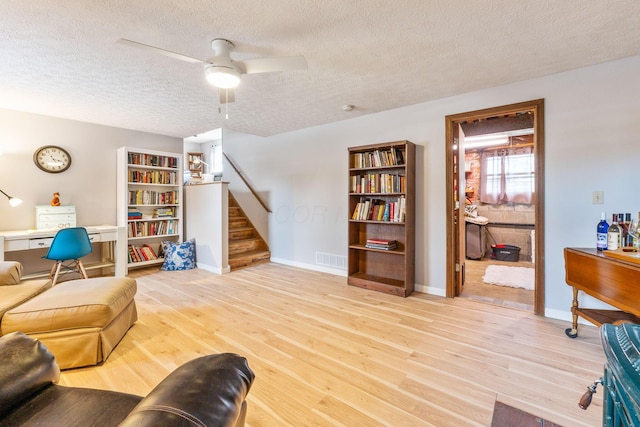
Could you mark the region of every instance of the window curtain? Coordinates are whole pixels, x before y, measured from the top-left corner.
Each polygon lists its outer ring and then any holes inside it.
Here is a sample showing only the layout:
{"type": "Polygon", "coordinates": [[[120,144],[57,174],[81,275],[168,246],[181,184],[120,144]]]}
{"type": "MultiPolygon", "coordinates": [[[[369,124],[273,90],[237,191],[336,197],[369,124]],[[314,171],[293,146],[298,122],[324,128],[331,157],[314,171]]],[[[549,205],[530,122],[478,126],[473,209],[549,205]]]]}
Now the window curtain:
{"type": "Polygon", "coordinates": [[[532,204],[534,189],[534,162],[533,147],[521,147],[497,150],[488,150],[483,152],[481,157],[482,161],[480,193],[480,201],[489,204],[504,204],[508,203],[523,204],[532,204]]]}

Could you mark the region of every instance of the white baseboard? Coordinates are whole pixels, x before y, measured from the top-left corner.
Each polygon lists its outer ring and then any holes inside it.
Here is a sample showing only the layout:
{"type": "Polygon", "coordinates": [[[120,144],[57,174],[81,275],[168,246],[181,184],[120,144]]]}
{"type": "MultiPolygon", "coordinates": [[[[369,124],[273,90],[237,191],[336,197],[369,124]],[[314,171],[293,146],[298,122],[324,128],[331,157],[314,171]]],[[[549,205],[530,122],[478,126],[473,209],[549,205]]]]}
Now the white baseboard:
{"type": "MultiPolygon", "coordinates": [[[[572,322],[572,315],[571,311],[559,310],[555,309],[551,309],[545,308],[545,317],[563,321],[572,322]]],[[[592,323],[580,317],[578,319],[578,324],[594,326],[592,323]]]]}
{"type": "Polygon", "coordinates": [[[211,266],[197,262],[196,263],[197,268],[217,274],[222,274],[231,272],[230,271],[230,265],[225,268],[223,268],[211,266]]]}
{"type": "Polygon", "coordinates": [[[271,258],[270,261],[276,263],[282,264],[305,269],[341,276],[346,277],[347,275],[346,270],[332,268],[323,266],[319,266],[314,264],[310,264],[297,262],[293,262],[289,260],[287,260],[276,258],[271,258]]]}
{"type": "Polygon", "coordinates": [[[442,288],[439,288],[428,286],[416,284],[414,286],[414,291],[428,294],[442,297],[446,297],[446,290],[442,288]]]}

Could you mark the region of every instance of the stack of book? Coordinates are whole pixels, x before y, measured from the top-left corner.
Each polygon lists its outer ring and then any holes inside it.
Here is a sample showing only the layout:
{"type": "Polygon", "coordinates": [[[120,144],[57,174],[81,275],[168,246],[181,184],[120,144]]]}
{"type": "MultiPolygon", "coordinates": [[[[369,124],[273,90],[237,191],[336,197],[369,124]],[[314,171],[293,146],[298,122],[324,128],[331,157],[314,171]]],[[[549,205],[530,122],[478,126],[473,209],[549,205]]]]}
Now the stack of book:
{"type": "Polygon", "coordinates": [[[364,247],[372,249],[389,250],[397,249],[397,240],[377,239],[367,239],[364,247]]]}
{"type": "Polygon", "coordinates": [[[134,208],[130,208],[128,211],[128,220],[132,220],[141,219],[142,217],[142,212],[134,208]]]}
{"type": "Polygon", "coordinates": [[[156,218],[173,217],[173,208],[157,208],[154,210],[153,217],[156,218]]]}

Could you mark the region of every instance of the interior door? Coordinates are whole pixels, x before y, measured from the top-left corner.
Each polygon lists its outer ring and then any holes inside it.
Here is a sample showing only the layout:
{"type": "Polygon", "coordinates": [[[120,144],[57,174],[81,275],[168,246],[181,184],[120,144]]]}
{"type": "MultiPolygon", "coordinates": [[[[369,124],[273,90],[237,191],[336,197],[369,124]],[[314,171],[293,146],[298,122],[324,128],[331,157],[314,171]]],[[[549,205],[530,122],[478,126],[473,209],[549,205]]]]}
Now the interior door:
{"type": "Polygon", "coordinates": [[[459,125],[466,122],[523,112],[533,113],[535,169],[535,192],[534,196],[535,214],[535,271],[534,314],[544,315],[545,305],[544,266],[544,147],[544,99],[531,101],[446,116],[445,118],[447,195],[446,199],[447,225],[446,297],[456,297],[461,293],[464,276],[464,203],[465,199],[464,188],[464,177],[460,176],[464,173],[464,135],[459,125]]]}
{"type": "Polygon", "coordinates": [[[456,270],[455,297],[461,294],[465,279],[466,232],[465,215],[466,198],[465,191],[466,185],[464,172],[465,168],[464,145],[464,133],[462,127],[458,124],[455,128],[453,154],[456,167],[454,172],[457,191],[456,196],[456,207],[455,212],[456,220],[455,234],[457,234],[457,243],[458,247],[456,253],[456,270]]]}
{"type": "Polygon", "coordinates": [[[464,135],[459,124],[447,120],[447,145],[446,156],[448,191],[446,207],[447,211],[447,260],[446,269],[447,283],[454,286],[447,286],[446,297],[455,297],[461,293],[464,280],[464,260],[465,246],[464,235],[461,231],[464,224],[464,183],[461,179],[461,167],[464,171],[464,157],[460,155],[461,151],[461,139],[464,135]]]}

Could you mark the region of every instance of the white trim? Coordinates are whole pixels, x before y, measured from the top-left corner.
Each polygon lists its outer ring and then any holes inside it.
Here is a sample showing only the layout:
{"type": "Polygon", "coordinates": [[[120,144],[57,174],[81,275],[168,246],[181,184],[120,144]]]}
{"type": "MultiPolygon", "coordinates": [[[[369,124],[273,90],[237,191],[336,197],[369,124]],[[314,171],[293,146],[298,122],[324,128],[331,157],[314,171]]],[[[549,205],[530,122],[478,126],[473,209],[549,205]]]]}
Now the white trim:
{"type": "Polygon", "coordinates": [[[224,268],[217,267],[211,266],[197,262],[196,261],[197,268],[217,274],[221,274],[228,273],[231,271],[229,265],[224,268]]]}
{"type": "Polygon", "coordinates": [[[345,270],[332,268],[310,264],[297,262],[293,262],[288,260],[276,258],[271,258],[270,261],[276,263],[297,267],[314,271],[322,272],[335,275],[340,276],[346,277],[347,274],[345,270]]]}
{"type": "Polygon", "coordinates": [[[443,297],[446,297],[446,289],[416,284],[414,286],[414,290],[417,292],[425,293],[431,295],[443,297]]]}

